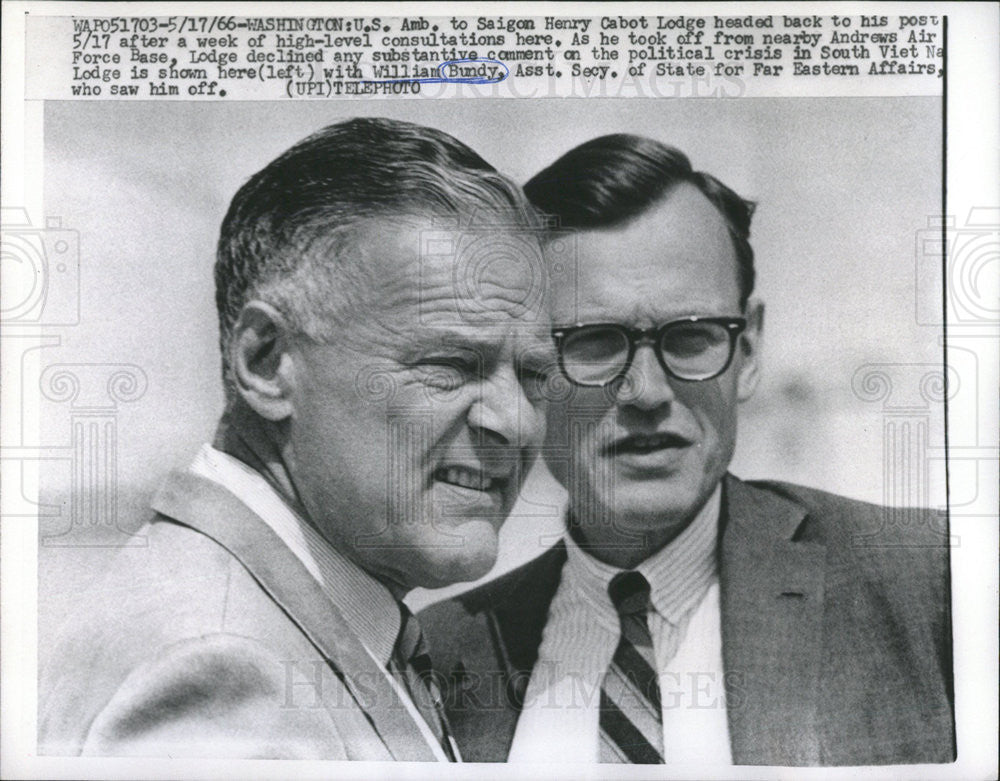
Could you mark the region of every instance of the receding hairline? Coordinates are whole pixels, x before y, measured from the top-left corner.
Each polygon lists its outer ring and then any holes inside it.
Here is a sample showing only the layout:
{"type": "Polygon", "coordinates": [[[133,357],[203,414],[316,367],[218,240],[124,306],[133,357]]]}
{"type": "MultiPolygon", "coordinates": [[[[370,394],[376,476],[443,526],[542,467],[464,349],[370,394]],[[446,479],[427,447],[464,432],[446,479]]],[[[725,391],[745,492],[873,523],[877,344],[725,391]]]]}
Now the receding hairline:
{"type": "Polygon", "coordinates": [[[352,304],[363,306],[374,303],[371,295],[380,296],[380,282],[393,278],[394,262],[407,266],[395,280],[419,284],[410,262],[427,259],[431,268],[436,257],[451,258],[451,264],[456,267],[464,261],[459,255],[461,236],[474,237],[483,233],[508,236],[529,236],[540,244],[545,232],[539,231],[530,212],[523,214],[518,222],[512,221],[498,210],[474,209],[457,213],[440,208],[398,210],[388,209],[360,216],[346,223],[317,231],[306,246],[284,251],[299,251],[306,255],[291,273],[276,275],[259,286],[253,298],[276,304],[269,292],[306,285],[318,273],[334,278],[340,295],[326,306],[322,314],[336,322],[346,314],[352,314],[352,304]],[[441,233],[455,252],[436,253],[423,241],[432,242],[441,233]],[[378,252],[380,242],[387,252],[378,252]]]}
{"type": "Polygon", "coordinates": [[[253,298],[280,304],[291,325],[329,332],[332,303],[358,297],[365,284],[364,263],[351,262],[360,241],[387,225],[416,225],[418,229],[509,222],[538,225],[537,213],[518,186],[457,138],[436,129],[398,120],[358,117],[325,127],[291,147],[245,181],[231,201],[220,230],[214,270],[224,377],[228,376],[228,345],[240,311],[253,298]]]}

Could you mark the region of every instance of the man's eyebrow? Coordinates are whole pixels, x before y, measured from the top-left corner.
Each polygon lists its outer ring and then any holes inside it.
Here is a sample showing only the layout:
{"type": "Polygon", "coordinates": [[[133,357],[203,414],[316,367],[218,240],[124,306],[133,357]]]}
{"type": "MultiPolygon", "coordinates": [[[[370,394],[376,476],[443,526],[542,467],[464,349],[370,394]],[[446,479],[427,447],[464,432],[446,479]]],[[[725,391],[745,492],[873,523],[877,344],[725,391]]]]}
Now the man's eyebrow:
{"type": "Polygon", "coordinates": [[[424,325],[418,324],[413,328],[411,332],[415,339],[421,339],[458,344],[474,342],[484,342],[497,341],[503,337],[487,327],[470,329],[466,330],[447,326],[424,325]]]}
{"type": "Polygon", "coordinates": [[[411,352],[418,354],[425,354],[439,349],[482,348],[499,349],[503,343],[504,339],[503,335],[486,329],[476,329],[465,331],[447,327],[423,326],[418,325],[411,332],[411,352]]]}
{"type": "MultiPolygon", "coordinates": [[[[464,330],[443,326],[418,326],[411,333],[411,352],[417,354],[430,353],[438,349],[449,349],[500,350],[510,336],[506,331],[480,327],[464,330]]],[[[536,333],[515,334],[515,352],[522,352],[527,349],[537,353],[554,352],[554,347],[548,329],[536,333]]]]}

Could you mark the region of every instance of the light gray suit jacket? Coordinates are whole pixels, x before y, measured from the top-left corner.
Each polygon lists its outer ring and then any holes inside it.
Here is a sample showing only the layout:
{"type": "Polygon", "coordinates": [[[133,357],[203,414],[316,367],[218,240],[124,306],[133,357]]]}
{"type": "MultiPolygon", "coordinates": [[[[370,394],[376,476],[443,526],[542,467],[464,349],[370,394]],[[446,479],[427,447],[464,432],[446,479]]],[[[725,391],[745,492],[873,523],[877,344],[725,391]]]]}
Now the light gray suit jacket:
{"type": "Polygon", "coordinates": [[[39,754],[180,756],[386,760],[435,760],[432,750],[377,662],[368,653],[307,570],[266,523],[227,490],[207,479],[175,472],[153,502],[157,515],[146,530],[148,547],[124,549],[88,601],[93,607],[67,626],[40,683],[39,754]]]}

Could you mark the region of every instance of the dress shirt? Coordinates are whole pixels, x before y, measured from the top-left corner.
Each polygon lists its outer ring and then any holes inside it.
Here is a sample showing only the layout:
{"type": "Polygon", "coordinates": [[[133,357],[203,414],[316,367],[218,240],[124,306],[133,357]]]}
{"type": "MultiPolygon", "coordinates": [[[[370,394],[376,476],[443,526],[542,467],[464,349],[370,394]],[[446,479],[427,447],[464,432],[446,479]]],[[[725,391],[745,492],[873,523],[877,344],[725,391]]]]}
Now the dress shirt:
{"type": "Polygon", "coordinates": [[[238,459],[205,443],[188,469],[193,473],[216,482],[231,492],[266,523],[302,563],[342,615],[348,626],[385,673],[400,699],[420,728],[439,761],[448,761],[437,739],[420,714],[409,695],[387,668],[401,626],[401,615],[398,603],[386,587],[330,545],[312,525],[302,519],[261,475],[238,459]]]}
{"type": "MultiPolygon", "coordinates": [[[[692,522],[675,540],[634,568],[650,582],[652,610],[647,618],[658,668],[661,693],[665,758],[668,763],[732,764],[724,689],[717,553],[718,526],[721,497],[720,486],[692,522]]],[[[513,740],[509,761],[558,762],[598,761],[599,753],[599,690],[620,638],[620,619],[607,591],[610,580],[622,570],[599,561],[581,549],[566,533],[567,560],[552,604],[513,740]]]]}

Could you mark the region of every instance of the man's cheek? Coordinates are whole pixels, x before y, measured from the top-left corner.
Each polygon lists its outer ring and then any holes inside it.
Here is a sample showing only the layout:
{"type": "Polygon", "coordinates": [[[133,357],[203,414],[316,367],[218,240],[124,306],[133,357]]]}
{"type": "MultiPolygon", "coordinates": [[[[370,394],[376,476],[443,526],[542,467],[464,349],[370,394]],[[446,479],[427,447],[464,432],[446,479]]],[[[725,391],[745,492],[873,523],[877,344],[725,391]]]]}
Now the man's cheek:
{"type": "Polygon", "coordinates": [[[703,465],[702,469],[705,481],[714,481],[724,474],[732,457],[735,443],[735,428],[724,427],[720,430],[708,430],[700,448],[703,465]]]}
{"type": "Polygon", "coordinates": [[[354,402],[352,413],[358,416],[371,416],[378,413],[383,415],[391,411],[394,406],[403,406],[411,404],[416,395],[416,390],[424,387],[407,368],[394,361],[382,359],[371,359],[357,364],[351,375],[353,387],[336,389],[346,398],[351,398],[354,402]]]}

